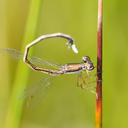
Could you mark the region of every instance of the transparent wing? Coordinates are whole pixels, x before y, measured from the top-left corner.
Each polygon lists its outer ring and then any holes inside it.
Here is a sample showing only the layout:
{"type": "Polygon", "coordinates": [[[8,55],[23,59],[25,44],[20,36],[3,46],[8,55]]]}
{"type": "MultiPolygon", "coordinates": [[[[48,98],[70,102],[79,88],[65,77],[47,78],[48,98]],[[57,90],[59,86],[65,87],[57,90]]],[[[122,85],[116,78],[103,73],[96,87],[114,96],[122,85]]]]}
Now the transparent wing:
{"type": "MultiPolygon", "coordinates": [[[[9,48],[3,48],[5,49],[0,49],[0,53],[3,54],[7,54],[11,56],[13,58],[18,60],[22,60],[23,58],[23,54],[19,51],[15,49],[9,48]]],[[[51,63],[47,61],[37,57],[31,57],[33,58],[29,58],[32,63],[36,65],[45,65],[52,66],[57,68],[61,68],[61,65],[53,63],[51,63]]]]}
{"type": "MultiPolygon", "coordinates": [[[[47,91],[50,86],[51,78],[53,76],[49,76],[49,77],[42,79],[38,82],[34,84],[27,87],[22,94],[21,93],[19,97],[17,98],[22,99],[24,98],[26,102],[26,103],[28,107],[30,103],[35,102],[33,103],[38,104],[38,102],[40,102],[42,97],[46,94],[47,91]]],[[[4,49],[0,49],[0,54],[9,55],[13,58],[17,60],[19,60],[23,61],[23,54],[19,51],[15,49],[10,48],[6,48],[4,49]]],[[[29,58],[32,63],[36,65],[44,65],[53,66],[55,68],[59,68],[62,66],[55,64],[49,62],[36,57],[31,57],[33,58],[29,58]]]]}
{"type": "Polygon", "coordinates": [[[15,49],[7,48],[2,48],[4,49],[0,49],[0,53],[5,55],[6,54],[10,55],[12,58],[17,59],[18,59],[18,60],[23,58],[23,54],[19,51],[15,49]]]}
{"type": "Polygon", "coordinates": [[[51,81],[52,77],[50,76],[51,77],[44,78],[42,79],[38,82],[32,85],[27,87],[22,93],[19,97],[19,99],[25,99],[27,107],[30,107],[30,105],[33,101],[35,105],[39,104],[39,102],[43,101],[40,99],[43,99],[45,95],[46,95],[48,90],[51,86],[49,85],[51,85],[51,81]]]}
{"type": "Polygon", "coordinates": [[[78,75],[77,80],[77,86],[82,88],[83,89],[84,89],[93,93],[95,93],[96,81],[96,76],[95,72],[91,71],[93,72],[87,73],[86,71],[82,71],[84,72],[80,72],[78,75]]]}

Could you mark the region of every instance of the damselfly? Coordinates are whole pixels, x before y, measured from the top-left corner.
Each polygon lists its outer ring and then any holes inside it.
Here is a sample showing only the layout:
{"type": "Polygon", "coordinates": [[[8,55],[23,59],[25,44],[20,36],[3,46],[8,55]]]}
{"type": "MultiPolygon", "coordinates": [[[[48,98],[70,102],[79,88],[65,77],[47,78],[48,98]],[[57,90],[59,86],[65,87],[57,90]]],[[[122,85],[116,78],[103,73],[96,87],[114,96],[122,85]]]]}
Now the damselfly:
{"type": "MultiPolygon", "coordinates": [[[[46,39],[49,38],[59,37],[64,38],[68,40],[68,47],[72,48],[72,49],[74,53],[78,53],[78,51],[76,47],[72,38],[68,35],[61,33],[54,33],[56,34],[51,34],[43,35],[39,37],[26,46],[24,54],[20,53],[18,50],[9,48],[2,49],[2,51],[8,53],[13,57],[17,59],[22,59],[25,63],[26,64],[33,70],[39,72],[47,74],[51,76],[56,76],[66,74],[71,74],[78,73],[79,75],[77,85],[84,89],[85,85],[85,84],[89,84],[86,82],[86,78],[83,77],[82,73],[85,72],[87,73],[87,77],[89,78],[88,72],[89,72],[93,71],[94,67],[94,66],[89,56],[85,56],[82,58],[82,62],[78,63],[71,63],[60,65],[53,64],[49,62],[36,57],[31,57],[33,58],[28,57],[30,48],[41,41],[46,39]],[[58,68],[54,70],[53,69],[45,68],[37,66],[38,62],[40,64],[44,64],[52,66],[58,68]]],[[[42,88],[46,87],[47,84],[48,86],[48,78],[41,80],[42,83],[40,87],[39,85],[39,91],[42,88]]],[[[34,92],[29,93],[29,90],[26,90],[25,92],[25,96],[33,95],[32,93],[34,92]]]]}

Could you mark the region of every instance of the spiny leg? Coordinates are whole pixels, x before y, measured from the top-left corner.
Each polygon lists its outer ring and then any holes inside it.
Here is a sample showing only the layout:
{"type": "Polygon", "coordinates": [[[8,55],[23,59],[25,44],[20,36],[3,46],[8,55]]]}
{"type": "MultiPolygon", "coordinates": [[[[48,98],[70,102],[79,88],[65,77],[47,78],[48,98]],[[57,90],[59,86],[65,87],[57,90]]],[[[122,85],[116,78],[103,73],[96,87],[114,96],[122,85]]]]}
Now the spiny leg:
{"type": "Polygon", "coordinates": [[[77,86],[82,88],[83,89],[84,89],[91,92],[91,93],[95,94],[95,86],[91,86],[95,84],[94,83],[97,81],[93,80],[95,81],[90,81],[90,77],[91,78],[94,76],[90,76],[89,72],[87,75],[86,72],[80,72],[78,75],[77,82],[77,86]]]}
{"type": "Polygon", "coordinates": [[[86,84],[87,84],[86,77],[84,79],[84,76],[82,72],[81,71],[78,75],[77,80],[77,86],[82,88],[83,89],[84,89],[86,84]]]}

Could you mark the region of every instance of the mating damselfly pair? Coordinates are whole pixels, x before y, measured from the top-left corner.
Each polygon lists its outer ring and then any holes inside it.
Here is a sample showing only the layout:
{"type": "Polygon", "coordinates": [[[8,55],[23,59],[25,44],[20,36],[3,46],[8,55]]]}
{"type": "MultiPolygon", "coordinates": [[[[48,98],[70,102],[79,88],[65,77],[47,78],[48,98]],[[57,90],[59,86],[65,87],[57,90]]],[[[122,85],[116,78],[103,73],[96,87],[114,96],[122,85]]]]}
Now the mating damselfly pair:
{"type": "MultiPolygon", "coordinates": [[[[67,45],[72,49],[74,53],[78,53],[78,51],[74,43],[74,40],[68,35],[61,33],[56,33],[52,34],[49,34],[43,35],[39,37],[33,41],[25,47],[25,51],[24,54],[20,53],[21,52],[15,49],[9,48],[5,48],[1,50],[4,53],[6,53],[17,59],[22,59],[24,63],[28,65],[32,70],[46,74],[47,74],[52,77],[53,76],[57,76],[65,74],[72,74],[76,73],[79,74],[78,80],[77,81],[77,85],[81,87],[81,88],[85,88],[85,89],[89,88],[87,84],[89,84],[89,83],[85,81],[90,78],[89,72],[92,72],[94,70],[94,66],[89,56],[86,56],[82,57],[82,62],[78,63],[71,63],[60,65],[53,64],[49,62],[36,57],[29,57],[29,51],[31,47],[35,45],[41,41],[46,39],[51,38],[57,37],[66,39],[67,41],[68,39],[67,45]],[[51,66],[56,67],[56,69],[51,69],[38,66],[37,67],[38,62],[40,64],[45,64],[51,66]],[[82,75],[85,75],[86,72],[86,78],[82,75]]],[[[46,78],[41,80],[42,83],[40,87],[39,85],[39,89],[46,87],[47,84],[48,86],[49,80],[50,79],[46,78]]],[[[26,93],[30,91],[28,90],[26,90],[25,93],[26,96],[29,96],[29,94],[26,93]]],[[[30,95],[33,95],[32,92],[30,95]]],[[[91,92],[95,92],[93,91],[91,90],[91,92]]],[[[38,86],[37,84],[36,86],[38,86]]]]}

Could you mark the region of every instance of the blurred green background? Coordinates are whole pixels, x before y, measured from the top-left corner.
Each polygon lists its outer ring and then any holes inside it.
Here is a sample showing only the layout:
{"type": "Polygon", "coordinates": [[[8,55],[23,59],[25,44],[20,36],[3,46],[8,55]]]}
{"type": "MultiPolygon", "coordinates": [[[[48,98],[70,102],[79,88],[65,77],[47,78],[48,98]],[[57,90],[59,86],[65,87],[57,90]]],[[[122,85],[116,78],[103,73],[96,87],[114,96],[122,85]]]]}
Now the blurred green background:
{"type": "MultiPolygon", "coordinates": [[[[90,56],[96,66],[96,49],[97,9],[97,1],[92,0],[36,0],[0,0],[0,48],[14,48],[23,51],[25,45],[37,37],[44,34],[51,33],[62,32],[70,35],[74,38],[80,54],[74,54],[71,50],[67,50],[64,40],[58,39],[48,39],[45,44],[41,43],[33,49],[33,54],[43,58],[43,59],[62,64],[72,62],[80,62],[82,56],[86,55],[90,56]]],[[[24,100],[24,98],[17,98],[23,91],[26,86],[36,83],[38,85],[37,81],[48,76],[30,70],[26,65],[21,62],[16,61],[11,58],[0,53],[0,127],[3,128],[85,128],[95,128],[95,95],[89,92],[76,87],[77,75],[66,75],[53,79],[49,89],[37,92],[36,98],[24,100]]],[[[127,100],[128,94],[127,78],[128,70],[127,66],[128,62],[127,56],[128,40],[128,10],[127,6],[128,2],[125,0],[115,0],[111,1],[103,1],[103,26],[104,24],[103,33],[103,106],[103,128],[128,128],[128,104],[127,100]]]]}

